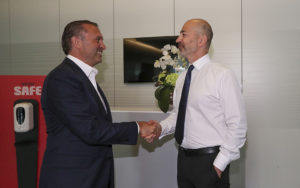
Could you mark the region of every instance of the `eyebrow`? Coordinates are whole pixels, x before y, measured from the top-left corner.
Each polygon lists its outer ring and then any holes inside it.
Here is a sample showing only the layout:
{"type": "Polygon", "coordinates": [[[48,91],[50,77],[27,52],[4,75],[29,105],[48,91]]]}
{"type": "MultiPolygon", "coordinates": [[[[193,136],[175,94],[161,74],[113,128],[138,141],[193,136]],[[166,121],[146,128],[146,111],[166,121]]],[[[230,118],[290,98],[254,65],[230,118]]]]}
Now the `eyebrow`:
{"type": "Polygon", "coordinates": [[[180,34],[187,33],[187,31],[183,30],[182,31],[181,29],[180,34]]]}
{"type": "Polygon", "coordinates": [[[99,40],[103,40],[103,37],[101,36],[97,36],[96,39],[99,40]]]}

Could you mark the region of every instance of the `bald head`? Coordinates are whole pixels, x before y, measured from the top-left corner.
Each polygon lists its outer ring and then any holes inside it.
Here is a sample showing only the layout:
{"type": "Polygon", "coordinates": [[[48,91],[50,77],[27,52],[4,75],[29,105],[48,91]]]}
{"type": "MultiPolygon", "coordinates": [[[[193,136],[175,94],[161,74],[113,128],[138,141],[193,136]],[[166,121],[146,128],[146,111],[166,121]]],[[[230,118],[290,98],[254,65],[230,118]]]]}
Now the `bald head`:
{"type": "Polygon", "coordinates": [[[194,30],[194,31],[200,35],[205,35],[207,38],[207,43],[206,48],[209,49],[213,37],[213,33],[212,29],[210,25],[206,20],[202,19],[190,19],[192,20],[188,20],[185,24],[187,24],[191,26],[194,30]]]}
{"type": "Polygon", "coordinates": [[[193,19],[188,21],[184,24],[176,41],[178,43],[179,51],[180,49],[180,54],[184,57],[190,62],[188,63],[192,63],[203,56],[208,53],[212,38],[213,34],[211,27],[208,22],[202,19],[193,19]]]}

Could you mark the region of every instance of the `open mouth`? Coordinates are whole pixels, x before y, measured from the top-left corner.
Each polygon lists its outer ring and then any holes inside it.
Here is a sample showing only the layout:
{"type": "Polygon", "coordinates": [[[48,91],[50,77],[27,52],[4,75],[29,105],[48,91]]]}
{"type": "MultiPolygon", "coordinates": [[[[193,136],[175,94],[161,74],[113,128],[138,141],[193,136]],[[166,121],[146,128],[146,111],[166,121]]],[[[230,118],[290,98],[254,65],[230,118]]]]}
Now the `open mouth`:
{"type": "Polygon", "coordinates": [[[102,56],[102,51],[100,50],[98,50],[97,53],[98,54],[101,56],[102,56]]]}

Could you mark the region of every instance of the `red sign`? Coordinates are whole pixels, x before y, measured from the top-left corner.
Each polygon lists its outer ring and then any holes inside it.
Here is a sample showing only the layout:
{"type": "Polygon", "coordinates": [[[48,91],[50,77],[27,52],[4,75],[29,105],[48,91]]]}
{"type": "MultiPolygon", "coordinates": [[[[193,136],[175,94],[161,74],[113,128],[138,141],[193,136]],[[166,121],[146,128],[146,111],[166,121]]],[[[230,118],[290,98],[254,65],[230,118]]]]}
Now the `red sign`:
{"type": "Polygon", "coordinates": [[[0,187],[18,188],[17,166],[16,155],[16,149],[14,145],[15,141],[15,137],[13,117],[13,108],[15,100],[24,99],[33,99],[39,102],[39,113],[38,128],[39,132],[38,139],[38,166],[37,175],[39,180],[40,169],[46,145],[46,127],[44,118],[41,107],[40,100],[42,89],[43,83],[46,76],[0,76],[0,118],[1,121],[0,126],[1,127],[0,134],[0,140],[1,138],[0,147],[0,187]]]}

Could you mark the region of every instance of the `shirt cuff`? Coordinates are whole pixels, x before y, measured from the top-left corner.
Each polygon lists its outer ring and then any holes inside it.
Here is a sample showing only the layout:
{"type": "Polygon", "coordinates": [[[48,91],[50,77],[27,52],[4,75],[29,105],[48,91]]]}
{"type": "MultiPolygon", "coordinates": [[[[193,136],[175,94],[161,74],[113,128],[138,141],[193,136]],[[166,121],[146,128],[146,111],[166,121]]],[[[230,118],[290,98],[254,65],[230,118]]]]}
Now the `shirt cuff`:
{"type": "Polygon", "coordinates": [[[138,122],[136,122],[138,131],[138,135],[140,131],[140,130],[138,122]]]}
{"type": "Polygon", "coordinates": [[[158,140],[161,140],[165,135],[166,137],[165,129],[165,125],[161,122],[160,121],[161,129],[162,129],[161,132],[160,137],[159,135],[158,140]]]}
{"type": "Polygon", "coordinates": [[[219,152],[217,156],[214,161],[213,165],[223,172],[227,166],[231,161],[231,160],[220,152],[219,152]]]}

